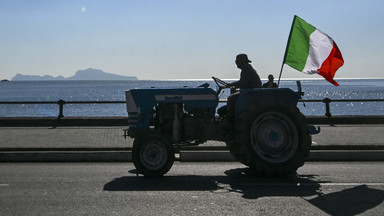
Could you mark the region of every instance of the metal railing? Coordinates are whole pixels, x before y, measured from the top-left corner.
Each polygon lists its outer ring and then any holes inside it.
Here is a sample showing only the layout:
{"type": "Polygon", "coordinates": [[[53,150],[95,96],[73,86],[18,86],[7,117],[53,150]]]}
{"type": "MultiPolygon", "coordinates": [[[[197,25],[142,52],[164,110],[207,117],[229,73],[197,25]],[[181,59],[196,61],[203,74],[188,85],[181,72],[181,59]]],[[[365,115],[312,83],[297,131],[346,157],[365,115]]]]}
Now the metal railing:
{"type": "MultiPolygon", "coordinates": [[[[65,101],[61,99],[57,101],[16,101],[4,102],[0,102],[0,105],[3,104],[15,105],[20,104],[22,105],[27,104],[57,104],[59,107],[59,113],[57,117],[59,119],[64,117],[64,105],[69,104],[123,104],[127,102],[125,101],[65,101]]],[[[384,102],[384,99],[335,99],[325,98],[321,100],[317,99],[303,100],[299,100],[299,102],[310,103],[324,103],[326,112],[325,111],[325,116],[330,117],[332,116],[330,109],[330,103],[341,102],[384,102]]],[[[224,99],[220,99],[219,101],[220,103],[224,103],[228,100],[224,99]]]]}
{"type": "Polygon", "coordinates": [[[325,105],[326,110],[325,115],[325,116],[329,117],[333,116],[332,115],[330,111],[330,103],[335,102],[384,102],[384,99],[335,99],[325,98],[322,100],[300,100],[299,102],[319,102],[323,102],[325,105]]]}
{"type": "Polygon", "coordinates": [[[69,104],[122,104],[127,102],[125,101],[65,101],[61,99],[57,101],[27,101],[29,102],[22,101],[4,102],[0,102],[0,104],[16,105],[19,104],[23,105],[24,104],[57,104],[59,107],[59,113],[57,117],[59,119],[64,117],[64,105],[69,104]]]}

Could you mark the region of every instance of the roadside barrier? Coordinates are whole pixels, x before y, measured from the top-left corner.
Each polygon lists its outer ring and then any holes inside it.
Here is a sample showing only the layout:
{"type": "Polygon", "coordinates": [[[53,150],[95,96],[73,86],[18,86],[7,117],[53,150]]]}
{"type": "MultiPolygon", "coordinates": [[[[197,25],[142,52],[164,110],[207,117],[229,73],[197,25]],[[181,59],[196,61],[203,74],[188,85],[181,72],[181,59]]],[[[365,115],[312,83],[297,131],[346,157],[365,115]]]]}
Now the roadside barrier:
{"type": "MultiPolygon", "coordinates": [[[[57,104],[59,107],[59,113],[57,117],[57,118],[61,118],[64,117],[64,105],[69,104],[124,104],[127,102],[125,101],[65,101],[61,99],[57,101],[13,101],[1,102],[0,100],[0,104],[9,105],[15,105],[20,104],[18,105],[35,104],[57,104]]],[[[332,116],[330,109],[330,105],[331,103],[340,102],[348,103],[359,102],[384,102],[384,99],[335,99],[325,98],[321,100],[299,100],[299,102],[308,103],[324,103],[326,112],[325,111],[325,116],[329,117],[332,116]]],[[[227,99],[222,99],[218,101],[221,103],[226,103],[227,99]]]]}
{"type": "MultiPolygon", "coordinates": [[[[0,102],[0,105],[10,105],[45,104],[57,104],[59,109],[58,116],[56,117],[0,117],[0,127],[17,126],[17,127],[24,126],[100,126],[127,126],[127,117],[65,117],[64,110],[65,105],[72,104],[125,104],[127,101],[69,101],[59,100],[57,101],[18,101],[0,102]]],[[[324,124],[328,125],[341,124],[384,124],[384,115],[353,115],[333,116],[331,113],[331,103],[342,102],[342,103],[367,102],[384,102],[384,99],[335,99],[325,98],[321,100],[299,100],[299,102],[306,103],[324,103],[325,107],[325,112],[324,116],[306,116],[309,124],[324,124]]],[[[226,99],[221,99],[219,103],[225,103],[226,99]]]]}

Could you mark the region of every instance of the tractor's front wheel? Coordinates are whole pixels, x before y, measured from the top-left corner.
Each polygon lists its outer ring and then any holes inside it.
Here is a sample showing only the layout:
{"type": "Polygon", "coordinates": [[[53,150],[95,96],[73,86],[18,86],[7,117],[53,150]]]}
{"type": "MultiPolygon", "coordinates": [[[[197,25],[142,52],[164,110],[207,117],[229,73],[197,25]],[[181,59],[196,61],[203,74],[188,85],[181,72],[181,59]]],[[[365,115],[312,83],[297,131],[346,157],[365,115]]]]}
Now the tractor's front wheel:
{"type": "Polygon", "coordinates": [[[166,138],[159,134],[153,132],[149,132],[149,133],[136,138],[134,141],[132,154],[133,162],[138,172],[142,174],[146,177],[161,177],[169,171],[173,164],[175,159],[173,147],[166,138]]]}

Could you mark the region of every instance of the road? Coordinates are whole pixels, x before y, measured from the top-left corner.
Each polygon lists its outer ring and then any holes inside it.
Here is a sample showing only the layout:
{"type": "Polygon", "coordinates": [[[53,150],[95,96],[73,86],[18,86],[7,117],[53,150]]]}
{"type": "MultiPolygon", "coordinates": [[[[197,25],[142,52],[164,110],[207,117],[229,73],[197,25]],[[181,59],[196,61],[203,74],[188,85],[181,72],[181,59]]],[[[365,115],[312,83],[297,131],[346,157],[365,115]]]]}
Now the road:
{"type": "Polygon", "coordinates": [[[169,173],[165,177],[157,179],[149,179],[141,176],[137,177],[132,163],[0,163],[0,216],[17,215],[171,215],[358,215],[384,215],[384,162],[307,162],[303,167],[299,169],[297,175],[281,179],[267,179],[254,176],[249,169],[238,163],[184,163],[176,162],[169,173]]]}

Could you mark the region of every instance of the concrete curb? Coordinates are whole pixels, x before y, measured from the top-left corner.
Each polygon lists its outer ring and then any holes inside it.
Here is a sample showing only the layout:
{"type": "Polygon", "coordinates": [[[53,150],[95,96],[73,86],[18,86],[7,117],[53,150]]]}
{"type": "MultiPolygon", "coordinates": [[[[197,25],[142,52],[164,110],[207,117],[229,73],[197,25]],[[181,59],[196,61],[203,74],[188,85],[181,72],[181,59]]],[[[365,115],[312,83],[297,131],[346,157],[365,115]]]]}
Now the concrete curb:
{"type": "Polygon", "coordinates": [[[132,155],[130,151],[109,152],[97,151],[99,152],[85,151],[70,152],[48,151],[43,151],[41,152],[0,152],[0,162],[128,162],[132,161],[132,155]]]}
{"type": "MultiPolygon", "coordinates": [[[[69,151],[65,152],[61,151],[42,151],[38,152],[22,151],[23,152],[12,151],[4,152],[0,152],[0,162],[132,162],[132,158],[131,151],[69,151]]],[[[307,160],[308,161],[384,161],[384,150],[312,150],[307,160]]],[[[178,155],[178,160],[184,162],[206,162],[229,161],[236,161],[228,151],[211,150],[213,151],[181,151],[178,155]]]]}
{"type": "MultiPolygon", "coordinates": [[[[307,161],[384,161],[384,150],[357,150],[359,151],[353,150],[328,150],[324,151],[316,150],[315,151],[311,151],[307,161]]],[[[203,152],[193,151],[189,151],[187,152],[180,152],[180,161],[202,161],[200,162],[209,161],[236,161],[230,153],[231,152],[217,151],[207,151],[203,152]]]]}
{"type": "Polygon", "coordinates": [[[309,157],[307,161],[384,161],[384,150],[342,150],[338,151],[326,150],[317,150],[315,151],[311,151],[309,157]]]}

